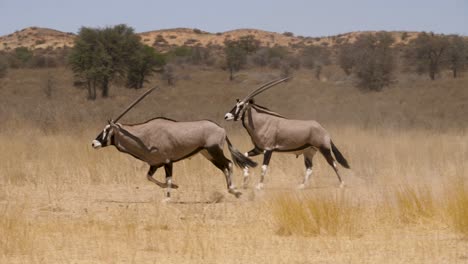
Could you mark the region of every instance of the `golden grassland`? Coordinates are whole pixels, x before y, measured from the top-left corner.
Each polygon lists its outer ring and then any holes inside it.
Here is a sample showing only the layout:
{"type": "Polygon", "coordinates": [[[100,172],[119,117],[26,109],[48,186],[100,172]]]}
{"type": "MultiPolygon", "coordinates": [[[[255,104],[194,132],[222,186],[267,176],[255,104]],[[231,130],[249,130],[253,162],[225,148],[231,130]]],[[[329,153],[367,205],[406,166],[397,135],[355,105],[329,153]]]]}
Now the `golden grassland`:
{"type": "MultiPolygon", "coordinates": [[[[43,86],[47,73],[43,70],[12,71],[0,84],[0,161],[0,263],[450,263],[468,263],[468,137],[463,113],[467,113],[467,79],[429,81],[411,76],[383,93],[363,93],[330,72],[328,82],[315,81],[306,71],[299,72],[294,80],[285,85],[287,92],[279,87],[258,98],[259,102],[290,117],[318,119],[330,131],[336,144],[351,164],[352,170],[341,169],[347,187],[340,189],[335,175],[320,155],[316,156],[310,186],[303,190],[296,189],[304,174],[302,158],[284,154],[273,154],[265,190],[257,191],[249,187],[238,200],[226,192],[223,174],[199,155],[174,165],[174,181],[180,186],[169,203],[162,203],[163,190],[146,180],[147,165],[111,148],[94,151],[89,144],[102,127],[106,119],[116,115],[138,92],[121,89],[112,98],[89,103],[84,98],[84,92],[70,86],[70,74],[65,68],[52,71],[55,84],[51,99],[45,96],[43,86]]],[[[173,87],[163,86],[124,119],[140,122],[157,114],[184,120],[210,118],[225,126],[234,145],[243,152],[252,146],[239,124],[227,124],[218,117],[231,108],[232,101],[276,73],[258,70],[240,74],[236,83],[227,83],[225,73],[200,71],[173,87]]],[[[241,170],[235,169],[235,184],[242,185],[241,170]]],[[[252,172],[251,187],[258,181],[259,168],[252,172]]],[[[162,179],[165,172],[159,170],[155,177],[162,179]]],[[[160,83],[155,78],[150,85],[160,83]]]]}

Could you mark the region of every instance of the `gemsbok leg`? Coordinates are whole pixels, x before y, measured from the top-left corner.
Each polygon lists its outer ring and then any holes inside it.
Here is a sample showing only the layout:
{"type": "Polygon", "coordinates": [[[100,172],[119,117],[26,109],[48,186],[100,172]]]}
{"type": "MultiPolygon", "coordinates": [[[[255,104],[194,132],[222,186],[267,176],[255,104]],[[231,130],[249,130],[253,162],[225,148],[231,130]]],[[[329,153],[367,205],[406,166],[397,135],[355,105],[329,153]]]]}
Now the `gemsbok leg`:
{"type": "Polygon", "coordinates": [[[313,158],[316,152],[316,150],[314,149],[310,149],[310,150],[304,153],[304,157],[305,173],[303,183],[298,186],[299,189],[302,189],[308,186],[309,179],[312,173],[313,162],[313,158]]]}
{"type": "Polygon", "coordinates": [[[214,146],[216,147],[207,148],[206,151],[202,151],[201,153],[209,160],[219,169],[224,173],[228,190],[228,192],[238,197],[242,194],[241,192],[237,191],[233,183],[232,182],[232,162],[224,156],[223,149],[218,146],[214,146]]]}
{"type": "Polygon", "coordinates": [[[341,188],[345,186],[344,180],[343,182],[342,179],[338,171],[338,169],[335,161],[332,155],[331,149],[322,147],[321,146],[320,151],[323,155],[327,161],[329,165],[333,168],[340,182],[340,188],[341,188]]]}
{"type": "MultiPolygon", "coordinates": [[[[157,180],[152,177],[157,170],[157,169],[161,167],[162,166],[157,166],[151,165],[147,174],[147,179],[162,188],[166,188],[167,187],[167,183],[163,183],[157,180]]],[[[178,185],[171,183],[171,187],[175,189],[179,188],[178,187],[178,185]]]]}
{"type": "MultiPolygon", "coordinates": [[[[248,186],[249,174],[249,169],[246,165],[243,170],[243,187],[245,190],[248,186]]],[[[247,157],[251,157],[256,156],[260,154],[262,154],[262,152],[260,149],[256,148],[253,149],[249,151],[244,154],[247,157]]]]}
{"type": "Polygon", "coordinates": [[[171,162],[164,165],[166,176],[166,184],[167,188],[166,193],[166,198],[170,198],[171,194],[172,184],[172,173],[173,163],[171,162]]]}
{"type": "Polygon", "coordinates": [[[272,152],[271,150],[265,150],[261,174],[260,181],[257,185],[256,187],[258,190],[263,189],[264,183],[263,184],[265,176],[268,169],[268,166],[271,158],[272,152]]]}

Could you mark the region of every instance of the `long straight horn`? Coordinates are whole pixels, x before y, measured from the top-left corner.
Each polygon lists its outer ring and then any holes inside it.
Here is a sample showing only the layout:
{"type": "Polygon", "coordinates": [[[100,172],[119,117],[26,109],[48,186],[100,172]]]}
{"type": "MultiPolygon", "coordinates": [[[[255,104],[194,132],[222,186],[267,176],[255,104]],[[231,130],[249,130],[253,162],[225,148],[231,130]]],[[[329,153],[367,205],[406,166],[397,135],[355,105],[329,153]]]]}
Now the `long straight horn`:
{"type": "Polygon", "coordinates": [[[115,122],[116,122],[121,118],[130,110],[145,97],[150,93],[156,89],[158,87],[155,87],[151,89],[142,94],[142,95],[127,107],[114,121],[115,122]]]}
{"type": "Polygon", "coordinates": [[[269,82],[261,86],[252,92],[241,101],[246,102],[257,95],[276,85],[285,81],[291,78],[290,76],[288,77],[282,78],[275,80],[269,82]]]}

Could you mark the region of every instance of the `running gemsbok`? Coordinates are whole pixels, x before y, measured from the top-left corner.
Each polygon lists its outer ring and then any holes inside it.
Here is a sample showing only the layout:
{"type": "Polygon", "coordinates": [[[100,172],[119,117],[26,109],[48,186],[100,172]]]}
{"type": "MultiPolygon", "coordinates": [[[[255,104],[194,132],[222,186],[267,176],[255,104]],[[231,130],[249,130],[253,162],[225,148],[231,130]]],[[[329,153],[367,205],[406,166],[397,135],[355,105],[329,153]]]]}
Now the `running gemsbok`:
{"type": "MultiPolygon", "coordinates": [[[[246,157],[264,154],[260,181],[257,186],[257,190],[263,188],[263,184],[271,156],[273,152],[290,152],[297,155],[303,155],[306,169],[303,183],[298,187],[303,188],[307,186],[312,170],[312,160],[317,150],[321,152],[329,164],[334,170],[340,182],[340,187],[345,186],[338,171],[332,152],[339,163],[346,168],[350,168],[346,160],[332,141],[329,134],[318,122],[311,120],[294,120],[288,119],[264,107],[255,104],[253,98],[257,95],[278,84],[286,81],[289,77],[268,82],[251,93],[242,100],[238,99],[236,104],[232,110],[225,115],[225,120],[231,120],[238,121],[240,118],[244,127],[247,131],[251,138],[254,148],[245,154],[246,157]]],[[[244,188],[246,187],[249,174],[247,166],[244,169],[244,188]]]]}
{"type": "Polygon", "coordinates": [[[119,151],[130,155],[149,164],[150,168],[147,174],[147,179],[152,182],[163,188],[167,188],[166,197],[170,197],[171,188],[178,188],[178,185],[172,183],[172,171],[173,163],[189,157],[199,152],[210,161],[225,174],[228,191],[238,197],[242,194],[237,190],[232,183],[232,162],[224,156],[223,149],[224,142],[227,142],[229,151],[235,164],[243,168],[248,167],[255,167],[256,163],[243,155],[231,145],[224,129],[210,121],[179,122],[162,117],[155,118],[140,124],[127,125],[116,123],[122,116],[154,89],[148,91],[139,98],[128,107],[114,120],[110,120],[101,133],[92,142],[92,147],[96,149],[112,145],[116,147],[119,151]],[[152,177],[158,168],[164,166],[166,175],[166,182],[162,183],[152,177]]]}

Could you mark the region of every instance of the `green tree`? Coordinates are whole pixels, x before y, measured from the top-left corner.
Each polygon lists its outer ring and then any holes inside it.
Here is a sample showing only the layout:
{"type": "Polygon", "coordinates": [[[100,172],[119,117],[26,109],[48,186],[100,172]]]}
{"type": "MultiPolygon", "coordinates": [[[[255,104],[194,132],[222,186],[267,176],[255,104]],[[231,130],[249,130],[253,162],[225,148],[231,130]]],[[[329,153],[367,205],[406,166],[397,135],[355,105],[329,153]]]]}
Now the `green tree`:
{"type": "Polygon", "coordinates": [[[238,41],[237,40],[239,46],[248,54],[255,53],[253,52],[257,51],[260,45],[260,43],[257,39],[256,40],[254,35],[248,35],[244,36],[241,36],[238,41]]]}
{"type": "Polygon", "coordinates": [[[358,79],[358,86],[362,88],[375,91],[379,91],[384,87],[389,85],[393,80],[393,74],[395,67],[395,55],[394,51],[391,47],[394,42],[394,40],[390,33],[384,32],[379,32],[375,34],[365,34],[358,37],[354,43],[342,46],[341,54],[346,53],[345,60],[345,64],[341,66],[344,70],[355,74],[358,79]]]}
{"type": "Polygon", "coordinates": [[[225,48],[224,50],[226,58],[226,66],[229,71],[230,75],[229,79],[232,81],[234,78],[233,74],[238,71],[245,65],[247,56],[247,52],[244,48],[240,41],[226,40],[224,44],[225,44],[225,48]]]}
{"type": "Polygon", "coordinates": [[[33,57],[33,53],[28,48],[24,47],[16,47],[14,51],[15,57],[21,62],[23,66],[27,64],[29,60],[33,57]]]}
{"type": "Polygon", "coordinates": [[[82,80],[86,83],[88,92],[88,99],[95,100],[96,98],[96,86],[97,86],[101,76],[101,71],[103,71],[105,67],[101,67],[101,62],[104,58],[105,52],[102,46],[99,42],[99,30],[90,28],[82,27],[79,32],[79,34],[75,41],[74,46],[70,53],[69,61],[76,78],[82,80]]]}
{"type": "Polygon", "coordinates": [[[457,35],[449,36],[449,43],[446,54],[446,61],[448,66],[452,72],[453,78],[457,78],[459,72],[465,69],[465,68],[468,63],[468,41],[461,37],[457,35]]]}
{"type": "Polygon", "coordinates": [[[85,79],[88,84],[89,98],[96,99],[96,84],[101,88],[102,97],[107,97],[109,94],[109,88],[110,82],[117,78],[121,78],[125,77],[128,70],[128,66],[136,51],[138,51],[141,44],[139,36],[135,34],[133,28],[127,26],[122,24],[112,27],[101,28],[96,29],[83,27],[81,28],[70,56],[70,63],[75,74],[79,77],[85,79]]]}
{"type": "Polygon", "coordinates": [[[129,63],[129,67],[127,75],[127,87],[137,89],[142,88],[146,78],[150,76],[154,73],[156,69],[164,66],[166,62],[164,56],[156,51],[154,48],[145,45],[141,45],[139,49],[135,52],[131,58],[129,63]]]}
{"type": "Polygon", "coordinates": [[[431,32],[432,33],[421,32],[423,33],[418,34],[417,38],[411,41],[405,53],[405,61],[408,66],[419,73],[428,73],[431,80],[435,79],[437,73],[439,73],[444,63],[444,57],[449,45],[448,37],[441,35],[437,35],[431,32]]]}

